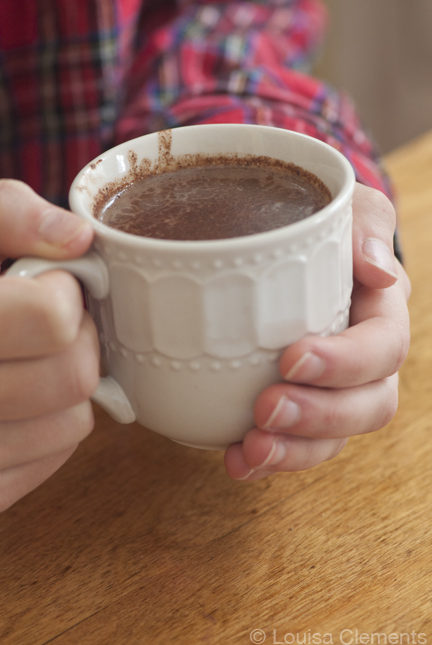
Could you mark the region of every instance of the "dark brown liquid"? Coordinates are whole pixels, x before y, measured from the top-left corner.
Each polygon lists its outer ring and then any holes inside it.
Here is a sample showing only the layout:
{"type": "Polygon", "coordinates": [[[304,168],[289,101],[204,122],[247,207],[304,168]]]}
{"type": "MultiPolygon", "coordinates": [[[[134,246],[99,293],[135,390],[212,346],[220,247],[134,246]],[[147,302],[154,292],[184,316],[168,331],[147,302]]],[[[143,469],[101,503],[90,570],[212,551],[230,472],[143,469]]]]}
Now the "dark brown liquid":
{"type": "Polygon", "coordinates": [[[109,226],[132,234],[155,238],[177,240],[203,240],[228,238],[253,234],[285,226],[306,218],[322,208],[330,201],[330,193],[324,184],[312,174],[292,164],[268,163],[252,164],[240,159],[189,167],[180,167],[172,171],[147,176],[137,179],[107,199],[96,212],[96,217],[109,226]]]}

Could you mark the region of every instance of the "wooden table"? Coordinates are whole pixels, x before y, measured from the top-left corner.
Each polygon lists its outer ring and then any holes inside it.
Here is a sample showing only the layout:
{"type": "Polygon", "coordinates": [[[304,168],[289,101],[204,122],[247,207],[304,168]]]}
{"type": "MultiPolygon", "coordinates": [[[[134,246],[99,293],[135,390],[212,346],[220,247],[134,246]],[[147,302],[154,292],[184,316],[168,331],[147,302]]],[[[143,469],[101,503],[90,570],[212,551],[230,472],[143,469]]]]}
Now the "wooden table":
{"type": "Polygon", "coordinates": [[[228,480],[224,472],[221,455],[181,448],[134,425],[121,427],[97,410],[97,428],[65,467],[40,488],[0,516],[0,645],[36,645],[50,642],[58,645],[213,644],[282,643],[362,645],[421,645],[432,642],[432,290],[430,284],[432,245],[432,133],[387,157],[388,165],[400,192],[401,226],[407,266],[412,279],[412,349],[401,374],[401,406],[394,421],[378,434],[354,438],[338,458],[304,473],[279,475],[252,485],[228,480]]]}

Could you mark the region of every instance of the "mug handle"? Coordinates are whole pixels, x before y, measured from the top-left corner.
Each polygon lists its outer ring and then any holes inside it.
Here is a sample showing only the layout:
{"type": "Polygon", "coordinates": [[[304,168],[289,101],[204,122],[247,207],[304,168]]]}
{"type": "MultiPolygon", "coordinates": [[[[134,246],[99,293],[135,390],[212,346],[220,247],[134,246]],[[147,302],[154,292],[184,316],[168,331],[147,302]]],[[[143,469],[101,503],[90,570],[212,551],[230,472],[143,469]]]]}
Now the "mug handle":
{"type": "MultiPolygon", "coordinates": [[[[33,257],[19,259],[6,271],[5,275],[24,277],[34,277],[42,273],[52,270],[59,269],[68,271],[81,281],[95,299],[103,299],[109,294],[109,279],[108,270],[103,260],[95,251],[93,249],[78,259],[56,261],[33,257]]],[[[101,377],[98,386],[91,399],[109,413],[115,421],[125,424],[134,422],[137,418],[123,389],[111,376],[101,377]]]]}

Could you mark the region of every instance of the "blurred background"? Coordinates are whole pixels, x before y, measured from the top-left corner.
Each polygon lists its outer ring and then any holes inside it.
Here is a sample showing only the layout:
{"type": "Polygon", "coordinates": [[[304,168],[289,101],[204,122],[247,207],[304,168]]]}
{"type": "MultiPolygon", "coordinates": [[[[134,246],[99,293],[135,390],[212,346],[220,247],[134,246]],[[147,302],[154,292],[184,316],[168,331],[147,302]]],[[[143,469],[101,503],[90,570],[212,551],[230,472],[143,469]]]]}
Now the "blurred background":
{"type": "Polygon", "coordinates": [[[317,74],[338,88],[346,90],[353,98],[363,123],[380,147],[382,153],[388,152],[432,128],[432,0],[324,0],[329,12],[330,22],[326,46],[318,65],[317,74]]]}

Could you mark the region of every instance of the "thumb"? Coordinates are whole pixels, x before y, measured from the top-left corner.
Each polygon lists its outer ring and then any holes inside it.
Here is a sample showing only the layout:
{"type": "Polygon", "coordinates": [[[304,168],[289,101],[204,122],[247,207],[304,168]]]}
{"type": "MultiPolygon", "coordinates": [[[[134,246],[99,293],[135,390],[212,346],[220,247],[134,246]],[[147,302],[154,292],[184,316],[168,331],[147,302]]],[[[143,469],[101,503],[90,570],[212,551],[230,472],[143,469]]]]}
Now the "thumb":
{"type": "Polygon", "coordinates": [[[398,277],[396,260],[393,249],[393,239],[396,223],[396,215],[394,207],[388,198],[380,191],[358,184],[357,183],[353,199],[353,250],[354,278],[366,286],[373,288],[386,288],[395,283],[398,277]]]}
{"type": "Polygon", "coordinates": [[[83,254],[89,246],[93,237],[93,230],[90,223],[70,212],[55,206],[38,195],[27,185],[19,181],[7,179],[2,179],[0,183],[0,256],[14,258],[26,255],[34,255],[52,259],[72,258],[83,254]]]}

